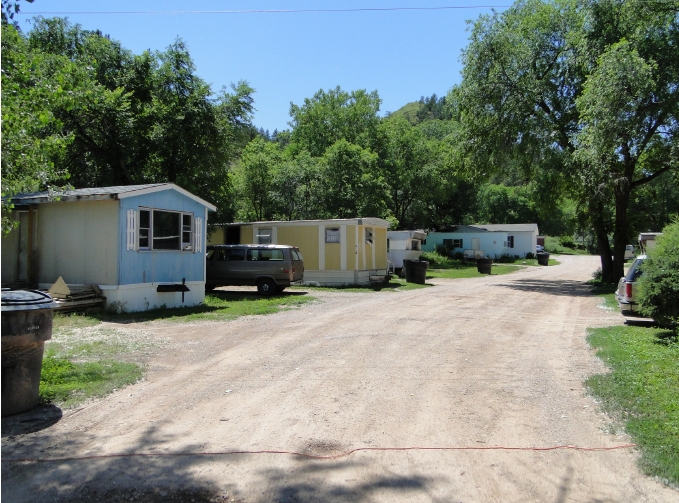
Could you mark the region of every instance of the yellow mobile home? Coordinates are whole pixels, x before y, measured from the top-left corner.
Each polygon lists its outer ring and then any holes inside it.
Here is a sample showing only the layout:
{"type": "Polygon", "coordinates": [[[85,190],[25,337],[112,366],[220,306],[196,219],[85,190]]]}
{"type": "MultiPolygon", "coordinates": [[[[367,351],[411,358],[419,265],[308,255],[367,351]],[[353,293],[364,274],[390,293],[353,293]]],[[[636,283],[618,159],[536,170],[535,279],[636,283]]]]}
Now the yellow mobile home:
{"type": "Polygon", "coordinates": [[[297,246],[302,254],[305,267],[304,282],[308,284],[333,285],[367,284],[371,282],[383,281],[387,275],[387,230],[390,225],[388,221],[377,218],[357,218],[349,219],[278,221],[255,222],[226,224],[214,231],[208,240],[208,244],[279,244],[297,246]]]}

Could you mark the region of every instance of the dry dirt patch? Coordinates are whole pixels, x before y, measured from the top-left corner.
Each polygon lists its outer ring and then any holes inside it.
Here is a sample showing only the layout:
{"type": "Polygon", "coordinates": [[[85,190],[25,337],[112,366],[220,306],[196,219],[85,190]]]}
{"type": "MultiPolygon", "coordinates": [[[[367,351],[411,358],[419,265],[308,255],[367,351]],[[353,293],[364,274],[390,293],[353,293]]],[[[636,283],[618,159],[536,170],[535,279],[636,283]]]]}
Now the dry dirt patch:
{"type": "Polygon", "coordinates": [[[677,492],[639,474],[634,451],[427,451],[361,452],[329,462],[278,454],[224,454],[233,451],[291,451],[326,454],[362,447],[459,446],[479,447],[508,446],[526,447],[568,445],[612,447],[629,441],[624,435],[607,434],[608,421],[582,387],[585,377],[606,370],[585,342],[585,328],[622,323],[620,315],[597,308],[598,301],[583,285],[597,265],[596,257],[560,257],[561,266],[526,269],[510,275],[456,280],[436,280],[433,288],[394,293],[314,293],[320,302],[274,315],[242,318],[226,323],[140,324],[137,328],[169,343],[149,358],[147,380],[79,410],[66,412],[60,422],[44,430],[3,441],[3,458],[103,456],[95,459],[32,464],[3,464],[3,496],[12,501],[53,501],[58,498],[75,499],[86,491],[189,491],[202,490],[248,502],[284,501],[677,501],[677,492]],[[119,454],[157,453],[157,457],[105,457],[119,454]]]}

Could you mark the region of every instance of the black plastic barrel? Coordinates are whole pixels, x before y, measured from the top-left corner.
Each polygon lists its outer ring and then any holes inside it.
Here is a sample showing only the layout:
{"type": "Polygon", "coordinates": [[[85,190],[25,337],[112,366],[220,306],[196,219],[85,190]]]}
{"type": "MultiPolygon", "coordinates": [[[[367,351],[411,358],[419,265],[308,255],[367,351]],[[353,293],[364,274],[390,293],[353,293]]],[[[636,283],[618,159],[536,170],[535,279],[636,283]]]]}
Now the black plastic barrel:
{"type": "Polygon", "coordinates": [[[549,260],[550,254],[546,252],[539,252],[535,255],[537,256],[537,260],[539,265],[548,266],[548,262],[549,260]]]}
{"type": "Polygon", "coordinates": [[[407,282],[421,284],[425,284],[426,278],[426,273],[430,262],[426,261],[404,260],[405,277],[407,282]]]}
{"type": "Polygon", "coordinates": [[[493,259],[491,258],[480,258],[476,259],[477,271],[482,274],[491,274],[492,269],[493,259]]]}
{"type": "Polygon", "coordinates": [[[37,405],[39,397],[39,388],[44,347],[44,342],[52,337],[53,310],[57,305],[50,296],[42,292],[30,290],[2,290],[1,295],[1,315],[2,405],[2,416],[14,415],[30,409],[37,405]]]}

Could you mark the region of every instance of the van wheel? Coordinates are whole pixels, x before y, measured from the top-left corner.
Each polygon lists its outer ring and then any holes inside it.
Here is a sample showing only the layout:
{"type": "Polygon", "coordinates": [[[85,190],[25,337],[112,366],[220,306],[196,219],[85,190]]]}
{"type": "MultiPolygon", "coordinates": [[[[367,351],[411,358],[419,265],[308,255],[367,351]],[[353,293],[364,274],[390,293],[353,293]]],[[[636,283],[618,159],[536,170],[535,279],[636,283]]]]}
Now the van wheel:
{"type": "Polygon", "coordinates": [[[272,279],[268,278],[264,278],[258,281],[257,288],[259,294],[265,296],[270,296],[276,294],[276,283],[272,279]]]}

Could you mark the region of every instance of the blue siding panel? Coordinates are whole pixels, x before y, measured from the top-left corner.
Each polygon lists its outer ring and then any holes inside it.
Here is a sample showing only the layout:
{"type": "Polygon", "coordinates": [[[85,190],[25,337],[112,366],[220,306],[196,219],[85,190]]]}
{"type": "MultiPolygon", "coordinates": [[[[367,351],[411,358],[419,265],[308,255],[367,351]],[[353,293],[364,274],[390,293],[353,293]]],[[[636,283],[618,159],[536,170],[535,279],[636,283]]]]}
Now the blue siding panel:
{"type": "Polygon", "coordinates": [[[119,220],[120,250],[119,285],[158,282],[181,282],[183,277],[188,281],[204,281],[205,242],[206,230],[205,206],[173,189],[120,199],[119,220]],[[203,220],[202,245],[202,252],[172,251],[139,251],[126,249],[127,237],[127,209],[137,210],[141,207],[174,211],[190,212],[203,220]]]}

